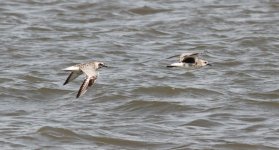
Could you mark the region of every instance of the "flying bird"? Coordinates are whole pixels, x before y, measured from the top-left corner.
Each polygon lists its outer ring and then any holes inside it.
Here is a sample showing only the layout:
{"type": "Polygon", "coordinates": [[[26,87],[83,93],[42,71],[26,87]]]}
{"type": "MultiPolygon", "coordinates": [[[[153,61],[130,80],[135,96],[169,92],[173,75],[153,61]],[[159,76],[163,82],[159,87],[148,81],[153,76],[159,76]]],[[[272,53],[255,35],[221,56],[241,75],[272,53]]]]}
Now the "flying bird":
{"type": "Polygon", "coordinates": [[[206,61],[200,58],[199,57],[200,53],[183,53],[180,55],[175,55],[168,58],[167,59],[173,58],[176,57],[180,56],[179,57],[179,62],[177,63],[173,63],[167,66],[168,67],[184,67],[188,68],[186,67],[199,68],[205,66],[211,66],[211,64],[210,64],[206,61]]]}
{"type": "Polygon", "coordinates": [[[65,68],[64,71],[70,71],[70,73],[68,77],[64,83],[63,85],[65,85],[72,81],[82,74],[84,73],[86,76],[86,77],[81,86],[76,96],[76,98],[78,98],[85,93],[88,89],[90,87],[94,84],[98,76],[98,69],[102,68],[103,67],[107,67],[103,62],[91,61],[91,62],[79,64],[65,68]]]}

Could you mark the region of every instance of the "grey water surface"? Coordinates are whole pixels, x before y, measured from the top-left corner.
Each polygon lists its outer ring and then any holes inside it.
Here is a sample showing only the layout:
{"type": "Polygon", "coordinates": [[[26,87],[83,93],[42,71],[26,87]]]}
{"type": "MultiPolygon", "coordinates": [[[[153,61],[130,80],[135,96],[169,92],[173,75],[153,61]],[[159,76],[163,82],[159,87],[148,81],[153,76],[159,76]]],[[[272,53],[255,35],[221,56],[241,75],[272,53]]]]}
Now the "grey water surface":
{"type": "Polygon", "coordinates": [[[5,0],[0,0],[0,104],[0,149],[55,149],[59,150],[82,149],[152,149],[169,150],[208,149],[217,150],[275,150],[279,148],[279,1],[274,0],[139,0],[5,0]],[[83,76],[68,85],[62,86],[68,74],[60,69],[79,63],[96,60],[105,62],[111,68],[103,68],[95,85],[77,100],[75,96],[83,80],[83,76]],[[206,52],[201,56],[213,65],[199,69],[166,68],[165,66],[178,60],[165,58],[188,51],[206,52]]]}

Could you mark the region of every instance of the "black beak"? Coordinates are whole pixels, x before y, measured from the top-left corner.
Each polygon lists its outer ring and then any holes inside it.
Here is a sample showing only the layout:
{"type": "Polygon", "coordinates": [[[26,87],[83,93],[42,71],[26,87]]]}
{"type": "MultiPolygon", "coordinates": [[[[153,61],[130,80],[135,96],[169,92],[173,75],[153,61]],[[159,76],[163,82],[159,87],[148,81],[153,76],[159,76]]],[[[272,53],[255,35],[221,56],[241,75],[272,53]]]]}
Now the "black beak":
{"type": "Polygon", "coordinates": [[[207,66],[212,66],[212,64],[207,64],[207,66]]]}
{"type": "Polygon", "coordinates": [[[109,67],[107,65],[103,65],[102,67],[109,67]]]}

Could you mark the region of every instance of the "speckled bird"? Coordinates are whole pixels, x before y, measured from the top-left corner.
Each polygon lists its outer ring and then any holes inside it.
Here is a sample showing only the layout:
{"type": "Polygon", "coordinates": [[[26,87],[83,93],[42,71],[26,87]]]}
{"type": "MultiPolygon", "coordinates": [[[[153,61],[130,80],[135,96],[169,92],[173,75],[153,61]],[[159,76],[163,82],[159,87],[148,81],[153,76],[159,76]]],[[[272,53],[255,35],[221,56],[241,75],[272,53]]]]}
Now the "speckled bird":
{"type": "Polygon", "coordinates": [[[98,69],[102,68],[103,67],[107,67],[103,62],[91,61],[91,62],[79,64],[63,69],[65,71],[69,71],[71,72],[66,80],[63,85],[65,85],[72,81],[82,74],[84,73],[86,76],[86,77],[81,86],[76,96],[76,98],[78,98],[85,93],[88,89],[90,87],[94,84],[98,76],[98,69]]]}
{"type": "Polygon", "coordinates": [[[172,56],[166,59],[168,59],[176,57],[180,56],[179,57],[179,62],[177,63],[173,63],[167,66],[168,67],[183,67],[187,68],[190,67],[194,68],[198,68],[209,65],[210,66],[212,65],[210,64],[206,61],[200,58],[199,57],[200,53],[181,53],[183,54],[179,55],[172,56]]]}

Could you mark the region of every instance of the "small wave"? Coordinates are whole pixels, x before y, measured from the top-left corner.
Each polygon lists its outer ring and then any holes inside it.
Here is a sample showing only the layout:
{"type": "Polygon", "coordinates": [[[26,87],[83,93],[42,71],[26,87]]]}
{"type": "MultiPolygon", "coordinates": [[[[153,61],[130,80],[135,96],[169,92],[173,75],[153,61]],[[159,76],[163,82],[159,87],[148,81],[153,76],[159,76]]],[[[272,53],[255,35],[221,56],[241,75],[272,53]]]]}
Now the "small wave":
{"type": "Polygon", "coordinates": [[[31,99],[42,100],[46,98],[48,99],[60,97],[65,94],[69,93],[70,90],[64,90],[51,88],[47,88],[31,89],[27,89],[28,87],[24,88],[25,89],[21,88],[17,89],[13,88],[8,88],[5,95],[4,94],[0,94],[2,95],[0,96],[13,97],[23,100],[29,100],[31,99]]]}
{"type": "Polygon", "coordinates": [[[186,91],[183,90],[185,89],[177,88],[167,87],[161,86],[157,86],[155,87],[141,87],[134,90],[133,92],[139,93],[152,94],[152,93],[155,94],[170,95],[174,95],[179,94],[186,91]]]}
{"type": "Polygon", "coordinates": [[[44,1],[30,0],[26,1],[22,1],[19,3],[23,3],[36,5],[40,5],[44,6],[49,5],[55,5],[59,3],[61,1],[57,0],[53,0],[47,1],[48,0],[44,1]]]}
{"type": "Polygon", "coordinates": [[[40,88],[37,90],[35,91],[45,95],[52,95],[50,94],[54,95],[52,94],[57,95],[64,94],[68,93],[69,90],[64,90],[52,88],[40,88]]]}
{"type": "Polygon", "coordinates": [[[239,5],[233,4],[227,4],[229,5],[221,4],[218,4],[214,5],[207,5],[202,7],[207,8],[212,8],[210,9],[215,8],[224,8],[231,9],[229,8],[234,9],[235,9],[239,7],[241,5],[237,4],[239,5]]]}
{"type": "Polygon", "coordinates": [[[137,89],[136,88],[133,92],[141,94],[152,95],[164,97],[165,96],[170,96],[182,94],[186,93],[190,93],[194,95],[221,95],[222,93],[212,90],[205,89],[199,88],[175,88],[167,86],[157,86],[155,87],[141,87],[137,89]]]}
{"type": "Polygon", "coordinates": [[[255,46],[256,45],[261,45],[261,44],[263,45],[267,43],[269,39],[268,39],[265,37],[245,37],[235,40],[238,41],[240,46],[251,47],[255,46]]]}
{"type": "Polygon", "coordinates": [[[85,2],[87,3],[82,3],[74,5],[70,5],[64,6],[70,10],[76,11],[79,10],[92,9],[98,5],[95,3],[91,3],[85,2]]]}
{"type": "Polygon", "coordinates": [[[144,113],[145,112],[156,112],[161,113],[166,112],[170,112],[187,111],[192,110],[194,109],[190,107],[185,105],[180,105],[179,103],[175,102],[157,101],[149,101],[139,100],[135,100],[124,104],[116,108],[116,110],[127,111],[139,111],[144,113]]]}
{"type": "Polygon", "coordinates": [[[66,23],[77,23],[78,24],[82,23],[83,24],[88,23],[92,23],[104,21],[106,19],[100,18],[67,18],[65,19],[66,18],[60,20],[66,23]]]}
{"type": "Polygon", "coordinates": [[[36,82],[40,82],[47,81],[46,79],[42,78],[29,74],[24,76],[23,75],[22,79],[28,81],[32,82],[32,83],[36,82]]]}
{"type": "MultiPolygon", "coordinates": [[[[228,118],[234,115],[230,113],[215,113],[208,116],[211,118],[228,118]]],[[[211,112],[211,109],[210,110],[211,112]]]]}
{"type": "Polygon", "coordinates": [[[214,95],[224,95],[222,93],[212,90],[200,88],[187,88],[184,90],[195,95],[201,95],[205,96],[214,95]]]}
{"type": "Polygon", "coordinates": [[[247,98],[242,98],[238,99],[239,101],[244,102],[249,105],[253,105],[253,107],[261,107],[259,108],[267,107],[271,110],[273,110],[273,107],[276,111],[279,107],[279,105],[278,98],[273,100],[267,99],[263,99],[258,97],[254,95],[252,96],[255,96],[251,98],[251,97],[249,98],[245,97],[247,98]]]}
{"type": "Polygon", "coordinates": [[[151,142],[153,143],[146,141],[135,140],[124,138],[109,137],[101,136],[94,136],[86,134],[79,134],[69,129],[53,127],[48,126],[44,126],[44,127],[39,128],[36,133],[41,134],[39,135],[45,136],[54,140],[79,140],[94,141],[98,143],[114,145],[119,146],[134,147],[153,146],[159,145],[162,143],[151,142]]]}
{"type": "Polygon", "coordinates": [[[223,124],[218,122],[212,121],[205,119],[196,119],[198,120],[194,120],[184,125],[185,126],[190,126],[205,127],[211,127],[223,125],[223,124]]]}
{"type": "Polygon", "coordinates": [[[3,141],[1,138],[0,145],[1,145],[1,149],[23,149],[27,146],[25,145],[24,145],[16,143],[18,141],[3,141]]]}
{"type": "Polygon", "coordinates": [[[151,29],[144,31],[149,34],[162,35],[169,35],[169,33],[164,32],[157,29],[151,29]]]}
{"type": "Polygon", "coordinates": [[[6,112],[8,111],[2,112],[0,112],[1,116],[19,116],[26,115],[29,113],[27,111],[23,110],[14,110],[16,111],[6,112]]]}
{"type": "Polygon", "coordinates": [[[224,67],[235,67],[243,65],[243,62],[236,60],[227,60],[229,61],[225,61],[221,63],[218,63],[224,67]]]}
{"type": "Polygon", "coordinates": [[[243,71],[228,71],[224,73],[224,76],[229,76],[230,77],[234,76],[238,78],[251,78],[255,77],[251,75],[250,74],[243,71]]]}
{"type": "Polygon", "coordinates": [[[26,15],[22,14],[24,13],[9,12],[5,12],[1,15],[6,16],[12,16],[16,18],[17,19],[26,19],[26,15]]]}
{"type": "MultiPolygon", "coordinates": [[[[278,100],[279,96],[279,90],[275,90],[273,91],[267,92],[263,92],[259,93],[257,92],[249,93],[248,95],[253,98],[257,99],[268,100],[278,100]]],[[[269,101],[272,102],[276,102],[274,101],[269,101]]]]}
{"type": "Polygon", "coordinates": [[[131,9],[129,11],[136,14],[143,15],[153,14],[167,11],[171,11],[167,9],[155,9],[147,6],[143,6],[145,7],[142,7],[131,9]]]}
{"type": "Polygon", "coordinates": [[[258,144],[251,144],[253,143],[249,144],[245,143],[231,142],[226,142],[226,144],[218,144],[214,145],[215,148],[228,149],[243,149],[248,150],[263,149],[273,150],[277,150],[278,148],[266,146],[258,144]]]}
{"type": "Polygon", "coordinates": [[[245,100],[248,102],[255,105],[262,106],[267,106],[271,108],[279,108],[279,102],[277,101],[272,101],[264,100],[266,101],[261,100],[249,99],[250,100],[245,100]]]}
{"type": "Polygon", "coordinates": [[[29,26],[31,27],[27,27],[26,30],[32,31],[35,32],[33,31],[44,32],[48,32],[52,31],[52,29],[44,26],[29,26]]]}
{"type": "Polygon", "coordinates": [[[160,143],[152,143],[147,141],[143,141],[127,139],[119,138],[106,137],[102,137],[98,136],[100,137],[93,137],[93,139],[97,142],[103,143],[104,144],[108,144],[120,146],[131,147],[135,148],[136,147],[140,148],[141,147],[145,147],[158,146],[162,144],[160,143]]]}
{"type": "Polygon", "coordinates": [[[242,130],[246,131],[247,132],[254,132],[260,129],[264,128],[264,125],[260,124],[255,124],[257,125],[253,125],[243,128],[242,130]]]}
{"type": "Polygon", "coordinates": [[[249,122],[261,122],[267,120],[267,118],[259,117],[240,117],[242,118],[238,118],[238,120],[249,122]]]}
{"type": "Polygon", "coordinates": [[[72,131],[68,129],[63,128],[59,128],[47,126],[45,126],[40,128],[36,131],[41,135],[46,136],[53,138],[59,139],[70,138],[79,138],[79,135],[72,131]]]}

